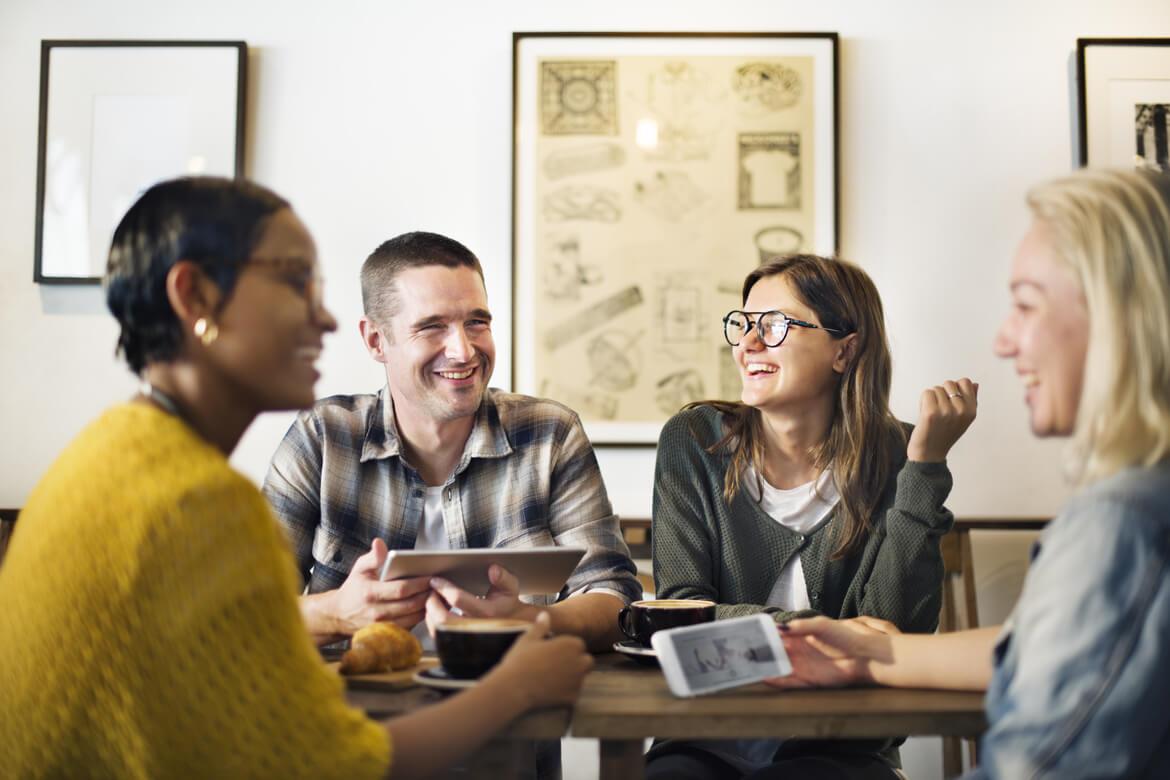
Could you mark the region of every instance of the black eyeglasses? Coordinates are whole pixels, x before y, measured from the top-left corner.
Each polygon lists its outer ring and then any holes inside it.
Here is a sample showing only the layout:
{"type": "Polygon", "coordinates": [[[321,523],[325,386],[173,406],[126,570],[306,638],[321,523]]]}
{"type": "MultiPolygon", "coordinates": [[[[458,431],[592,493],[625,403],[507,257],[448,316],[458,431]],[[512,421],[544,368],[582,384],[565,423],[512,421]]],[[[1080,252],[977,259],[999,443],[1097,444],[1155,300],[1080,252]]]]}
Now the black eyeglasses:
{"type": "Polygon", "coordinates": [[[320,311],[323,306],[323,282],[318,265],[300,257],[252,257],[245,262],[244,267],[252,266],[272,270],[286,283],[304,297],[314,312],[320,311]]]}
{"type": "Polygon", "coordinates": [[[812,329],[820,329],[838,336],[847,335],[845,331],[818,325],[789,317],[780,311],[752,312],[733,310],[723,318],[725,340],[732,346],[737,346],[750,331],[755,327],[759,338],[765,347],[776,347],[783,343],[791,325],[812,329]],[[757,315],[753,322],[752,315],[757,315]]]}

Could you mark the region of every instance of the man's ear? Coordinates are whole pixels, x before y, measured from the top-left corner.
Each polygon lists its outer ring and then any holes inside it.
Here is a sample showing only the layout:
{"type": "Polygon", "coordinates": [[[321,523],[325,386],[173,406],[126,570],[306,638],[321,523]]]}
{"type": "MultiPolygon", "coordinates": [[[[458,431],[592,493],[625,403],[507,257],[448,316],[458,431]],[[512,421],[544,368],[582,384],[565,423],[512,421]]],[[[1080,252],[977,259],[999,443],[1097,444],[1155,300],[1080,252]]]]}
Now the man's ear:
{"type": "Polygon", "coordinates": [[[365,315],[359,319],[359,330],[368,353],[376,362],[387,363],[387,358],[385,351],[385,347],[388,342],[387,337],[377,325],[365,315]]]}
{"type": "Polygon", "coordinates": [[[180,260],[174,264],[167,274],[165,287],[168,300],[185,333],[192,333],[195,322],[203,318],[213,325],[216,312],[222,298],[222,293],[217,285],[193,262],[186,260],[180,260]]]}
{"type": "Polygon", "coordinates": [[[858,347],[858,333],[852,333],[842,339],[838,344],[837,352],[834,358],[833,369],[837,374],[844,374],[848,367],[853,363],[858,347]]]}

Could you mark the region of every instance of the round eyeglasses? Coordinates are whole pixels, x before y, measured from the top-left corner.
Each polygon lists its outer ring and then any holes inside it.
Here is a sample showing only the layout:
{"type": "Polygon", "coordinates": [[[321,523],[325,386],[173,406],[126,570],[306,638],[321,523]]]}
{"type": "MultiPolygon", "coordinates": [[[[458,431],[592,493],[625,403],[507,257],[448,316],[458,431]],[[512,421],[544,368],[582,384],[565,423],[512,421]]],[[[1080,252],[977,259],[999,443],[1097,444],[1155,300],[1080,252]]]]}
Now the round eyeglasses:
{"type": "Polygon", "coordinates": [[[745,336],[755,327],[760,342],[766,347],[776,347],[782,344],[791,326],[813,329],[820,329],[838,336],[846,336],[846,331],[827,327],[792,318],[779,311],[751,312],[732,310],[723,319],[725,340],[732,346],[738,346],[745,336]]]}

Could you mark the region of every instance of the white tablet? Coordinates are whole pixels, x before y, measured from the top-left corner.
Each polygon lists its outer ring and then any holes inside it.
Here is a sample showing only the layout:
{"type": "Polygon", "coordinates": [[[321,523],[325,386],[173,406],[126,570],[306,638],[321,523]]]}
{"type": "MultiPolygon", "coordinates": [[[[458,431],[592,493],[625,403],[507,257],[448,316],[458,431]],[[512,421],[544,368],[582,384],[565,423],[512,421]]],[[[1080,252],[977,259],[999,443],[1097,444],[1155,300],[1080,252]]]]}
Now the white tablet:
{"type": "Polygon", "coordinates": [[[791,674],[792,668],[774,622],[768,614],[759,614],[748,617],[716,621],[656,632],[650,639],[672,694],[682,697],[690,697],[791,674]]]}
{"type": "Polygon", "coordinates": [[[459,587],[477,596],[485,595],[490,587],[487,572],[491,564],[498,564],[518,578],[521,595],[558,594],[586,552],[585,548],[556,546],[533,548],[491,548],[444,550],[391,550],[379,576],[383,580],[421,576],[439,576],[449,580],[459,587]]]}

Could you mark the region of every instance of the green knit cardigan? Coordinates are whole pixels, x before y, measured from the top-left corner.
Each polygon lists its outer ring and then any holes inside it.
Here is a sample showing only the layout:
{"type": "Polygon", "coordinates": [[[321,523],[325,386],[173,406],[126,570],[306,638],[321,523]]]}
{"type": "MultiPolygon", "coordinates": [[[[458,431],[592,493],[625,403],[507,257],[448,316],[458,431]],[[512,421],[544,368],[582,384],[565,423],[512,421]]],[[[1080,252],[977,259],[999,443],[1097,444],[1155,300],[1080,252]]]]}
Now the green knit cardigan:
{"type": "MultiPolygon", "coordinates": [[[[865,543],[844,557],[830,561],[840,520],[836,510],[819,528],[803,536],[769,517],[743,489],[729,505],[722,495],[730,454],[705,451],[724,436],[724,415],[711,407],[701,406],[678,413],[663,427],[657,451],[651,539],[656,594],[657,598],[714,600],[719,619],[769,612],[777,622],[818,614],[839,618],[869,615],[889,620],[905,632],[934,632],[940,614],[943,568],[939,540],[953,525],[953,515],[942,505],[953,484],[946,463],[908,462],[904,449],[883,454],[897,463],[897,476],[888,484],[877,511],[869,520],[871,529],[865,543]],[[812,609],[799,612],[786,611],[765,605],[781,570],[799,553],[812,609]]],[[[878,753],[893,766],[900,766],[899,738],[882,740],[786,740],[777,755],[878,753]]]]}
{"type": "Polygon", "coordinates": [[[778,621],[815,614],[839,618],[869,615],[889,620],[905,632],[933,632],[940,613],[943,569],[939,540],[953,525],[953,516],[943,505],[953,483],[946,463],[908,462],[904,451],[886,453],[898,466],[897,477],[889,482],[879,507],[870,519],[871,531],[863,546],[842,558],[830,561],[839,522],[838,512],[807,536],[790,530],[769,517],[743,489],[729,505],[722,493],[730,456],[724,450],[712,455],[705,450],[723,436],[723,415],[710,407],[698,407],[679,413],[664,426],[658,446],[653,500],[652,553],[657,598],[715,600],[719,619],[768,611],[778,621]],[[799,553],[812,610],[793,614],[765,604],[782,568],[799,553]]]}

